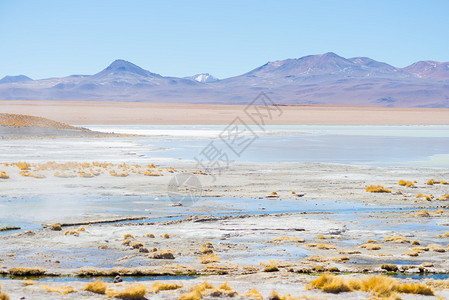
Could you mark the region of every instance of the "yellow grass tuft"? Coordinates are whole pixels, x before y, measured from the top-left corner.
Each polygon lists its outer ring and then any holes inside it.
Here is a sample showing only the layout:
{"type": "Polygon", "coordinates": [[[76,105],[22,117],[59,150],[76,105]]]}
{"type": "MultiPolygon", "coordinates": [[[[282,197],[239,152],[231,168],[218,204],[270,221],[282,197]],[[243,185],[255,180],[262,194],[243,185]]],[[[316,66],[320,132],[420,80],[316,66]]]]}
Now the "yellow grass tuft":
{"type": "Polygon", "coordinates": [[[0,171],[0,179],[6,179],[10,178],[9,175],[7,175],[5,171],[0,171]]]}
{"type": "Polygon", "coordinates": [[[275,196],[279,194],[275,191],[272,191],[269,195],[275,196]]]}
{"type": "Polygon", "coordinates": [[[151,238],[155,238],[155,235],[151,233],[147,234],[146,233],[146,237],[151,238]]]}
{"type": "Polygon", "coordinates": [[[200,263],[202,264],[206,264],[218,262],[221,259],[215,254],[211,253],[206,255],[200,256],[200,263]]]}
{"type": "Polygon", "coordinates": [[[128,287],[122,291],[118,292],[113,290],[108,291],[108,297],[112,297],[127,300],[139,300],[144,299],[144,298],[146,294],[146,288],[143,284],[139,284],[137,285],[133,285],[128,287]]]}
{"type": "Polygon", "coordinates": [[[59,293],[63,295],[66,295],[70,293],[73,293],[74,291],[73,287],[67,286],[61,286],[51,287],[47,285],[42,285],[42,288],[46,290],[48,292],[55,292],[59,293]]]}
{"type": "Polygon", "coordinates": [[[84,289],[85,291],[89,291],[98,294],[105,294],[106,292],[107,286],[103,281],[99,280],[96,281],[85,286],[84,289]]]}
{"type": "Polygon", "coordinates": [[[126,234],[125,234],[123,238],[124,240],[129,239],[135,239],[134,235],[133,235],[129,233],[128,233],[126,234]]]}
{"type": "Polygon", "coordinates": [[[183,284],[169,283],[170,284],[159,282],[155,282],[152,287],[152,291],[153,293],[157,293],[160,291],[171,290],[175,290],[183,287],[183,284]]]}
{"type": "Polygon", "coordinates": [[[209,247],[205,245],[204,245],[200,248],[199,252],[200,250],[200,253],[205,254],[209,254],[213,253],[213,248],[211,247],[209,247]]]}
{"type": "Polygon", "coordinates": [[[30,164],[26,162],[19,162],[15,165],[20,169],[18,170],[30,170],[31,164],[30,164]]]}
{"type": "Polygon", "coordinates": [[[338,254],[361,254],[361,251],[355,250],[350,250],[346,251],[338,251],[338,254]]]}
{"type": "Polygon", "coordinates": [[[165,233],[162,237],[166,239],[169,239],[170,237],[171,236],[167,233],[165,233]]]}
{"type": "Polygon", "coordinates": [[[262,300],[263,299],[263,295],[256,289],[254,289],[256,288],[252,289],[245,293],[243,296],[258,300],[262,300]]]}
{"type": "Polygon", "coordinates": [[[430,244],[426,247],[433,251],[438,252],[446,252],[446,250],[443,245],[432,243],[434,244],[430,244]]]}
{"type": "Polygon", "coordinates": [[[426,217],[430,216],[430,213],[426,210],[422,210],[420,211],[415,215],[417,216],[426,217]]]}
{"type": "Polygon", "coordinates": [[[336,247],[332,245],[326,244],[316,244],[316,248],[319,249],[327,250],[336,249],[336,247]]]}
{"type": "Polygon", "coordinates": [[[62,227],[60,223],[55,223],[57,224],[53,224],[49,226],[48,225],[48,229],[55,231],[61,231],[62,229],[62,227]]]}
{"type": "Polygon", "coordinates": [[[181,295],[178,299],[179,300],[200,300],[202,299],[202,295],[201,292],[195,289],[187,293],[181,295]]]}
{"type": "Polygon", "coordinates": [[[415,186],[414,183],[415,182],[410,181],[400,180],[398,183],[398,185],[407,187],[411,187],[415,186]]]}
{"type": "Polygon", "coordinates": [[[395,299],[399,298],[395,293],[401,293],[425,295],[433,295],[432,289],[426,285],[420,284],[402,284],[395,279],[383,275],[372,276],[358,280],[346,280],[342,277],[324,274],[307,285],[307,289],[319,289],[329,293],[336,293],[347,292],[357,290],[370,293],[374,296],[380,298],[385,298],[394,297],[395,299]]]}
{"type": "Polygon", "coordinates": [[[419,256],[420,251],[419,253],[419,251],[415,251],[414,250],[404,253],[404,255],[409,255],[407,256],[415,257],[419,256]]]}
{"type": "Polygon", "coordinates": [[[369,239],[365,242],[368,243],[377,243],[377,241],[373,239],[369,239]]]}
{"type": "Polygon", "coordinates": [[[158,251],[154,251],[152,252],[154,253],[150,254],[149,258],[158,259],[175,259],[173,252],[170,250],[162,250],[158,251]]]}
{"type": "Polygon", "coordinates": [[[383,241],[385,242],[402,243],[410,243],[409,239],[406,238],[406,237],[399,235],[395,235],[397,236],[389,236],[385,237],[383,241]]]}
{"type": "Polygon", "coordinates": [[[324,235],[320,234],[319,235],[318,234],[316,238],[319,239],[326,239],[326,237],[324,235]]]}
{"type": "Polygon", "coordinates": [[[365,191],[367,192],[376,193],[391,193],[391,189],[384,188],[382,185],[369,185],[371,186],[366,187],[365,191]]]}
{"type": "Polygon", "coordinates": [[[129,245],[134,249],[138,249],[144,247],[143,243],[139,242],[135,241],[137,242],[133,242],[129,245]]]}
{"type": "Polygon", "coordinates": [[[445,200],[449,200],[449,194],[446,194],[437,199],[443,201],[445,200]]]}
{"type": "Polygon", "coordinates": [[[10,300],[10,297],[5,293],[0,293],[0,300],[10,300]]]}
{"type": "Polygon", "coordinates": [[[427,285],[410,283],[411,284],[403,283],[405,284],[401,284],[398,288],[398,292],[408,294],[415,294],[431,296],[434,295],[433,290],[429,287],[427,285]]]}
{"type": "Polygon", "coordinates": [[[363,244],[359,246],[362,248],[363,248],[367,250],[379,250],[381,249],[380,245],[376,244],[363,244]]]}
{"type": "Polygon", "coordinates": [[[413,240],[411,243],[411,245],[421,245],[419,241],[417,240],[413,240]]]}
{"type": "Polygon", "coordinates": [[[25,280],[23,283],[24,286],[29,286],[34,285],[34,281],[32,280],[25,280]]]}
{"type": "Polygon", "coordinates": [[[43,275],[47,272],[46,271],[37,267],[29,267],[31,268],[23,267],[19,267],[15,268],[12,268],[8,270],[8,272],[10,275],[17,276],[38,276],[43,275]]]}
{"type": "Polygon", "coordinates": [[[301,243],[305,241],[306,240],[293,236],[294,237],[284,236],[286,237],[281,237],[273,239],[273,241],[277,242],[278,241],[290,241],[297,242],[301,243]]]}
{"type": "Polygon", "coordinates": [[[331,275],[324,274],[318,278],[310,282],[306,287],[306,289],[320,289],[324,291],[324,292],[337,294],[343,292],[349,292],[353,290],[343,278],[331,275]]]}

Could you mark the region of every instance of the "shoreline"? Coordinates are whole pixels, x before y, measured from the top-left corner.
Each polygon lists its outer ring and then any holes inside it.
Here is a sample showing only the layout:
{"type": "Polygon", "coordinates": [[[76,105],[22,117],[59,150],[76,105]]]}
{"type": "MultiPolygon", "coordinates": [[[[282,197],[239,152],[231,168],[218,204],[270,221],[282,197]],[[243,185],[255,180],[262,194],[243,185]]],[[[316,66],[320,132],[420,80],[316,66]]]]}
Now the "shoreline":
{"type": "MultiPolygon", "coordinates": [[[[111,102],[89,101],[53,101],[31,100],[0,100],[0,112],[7,113],[34,115],[74,125],[212,125],[226,125],[232,122],[236,117],[240,117],[246,124],[256,124],[244,113],[245,105],[184,104],[179,103],[111,102]]],[[[264,118],[265,124],[270,125],[449,125],[449,109],[439,108],[397,108],[348,106],[300,105],[284,105],[271,107],[276,109],[273,113],[272,118],[264,118]],[[278,109],[282,110],[280,117],[278,109]]]]}

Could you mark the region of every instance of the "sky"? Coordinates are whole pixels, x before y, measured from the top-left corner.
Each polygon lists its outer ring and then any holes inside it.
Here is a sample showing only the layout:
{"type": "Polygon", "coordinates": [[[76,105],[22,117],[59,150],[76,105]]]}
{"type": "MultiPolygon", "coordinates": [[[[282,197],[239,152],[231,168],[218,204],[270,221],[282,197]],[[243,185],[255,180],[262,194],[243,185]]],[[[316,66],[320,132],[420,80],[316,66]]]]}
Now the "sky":
{"type": "Polygon", "coordinates": [[[344,57],[366,56],[401,68],[419,60],[449,61],[449,41],[448,37],[449,21],[449,1],[355,0],[266,1],[260,0],[157,1],[71,0],[0,0],[0,76],[24,74],[34,79],[67,76],[73,74],[93,74],[99,72],[116,59],[124,59],[152,72],[167,76],[177,76],[182,77],[207,72],[219,78],[223,78],[240,75],[270,61],[301,57],[306,55],[334,52],[344,57]]]}

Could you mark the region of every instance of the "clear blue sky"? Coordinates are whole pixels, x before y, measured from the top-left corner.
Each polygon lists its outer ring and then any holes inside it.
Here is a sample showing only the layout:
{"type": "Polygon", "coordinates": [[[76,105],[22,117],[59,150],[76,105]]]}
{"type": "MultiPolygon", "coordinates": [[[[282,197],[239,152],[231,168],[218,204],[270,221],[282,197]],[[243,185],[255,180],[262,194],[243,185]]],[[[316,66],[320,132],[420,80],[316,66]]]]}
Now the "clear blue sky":
{"type": "Polygon", "coordinates": [[[382,0],[368,1],[361,0],[339,1],[261,1],[230,0],[186,1],[131,1],[39,0],[0,0],[0,76],[24,74],[34,79],[64,76],[72,74],[93,74],[104,68],[114,60],[120,58],[130,61],[148,70],[167,76],[187,76],[206,71],[220,78],[241,74],[270,61],[332,51],[344,57],[367,56],[401,68],[418,60],[449,61],[449,1],[382,0]]]}

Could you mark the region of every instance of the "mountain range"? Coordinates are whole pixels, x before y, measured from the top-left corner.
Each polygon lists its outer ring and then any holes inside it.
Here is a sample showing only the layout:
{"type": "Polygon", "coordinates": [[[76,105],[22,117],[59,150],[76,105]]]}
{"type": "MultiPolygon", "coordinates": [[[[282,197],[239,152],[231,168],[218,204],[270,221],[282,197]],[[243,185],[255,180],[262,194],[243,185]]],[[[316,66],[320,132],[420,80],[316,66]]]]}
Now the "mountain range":
{"type": "Polygon", "coordinates": [[[297,59],[289,59],[269,62],[245,74],[220,80],[207,73],[199,74],[184,78],[165,76],[151,72],[124,60],[116,60],[103,70],[93,75],[73,75],[65,77],[34,80],[24,75],[14,76],[7,76],[0,80],[0,100],[74,100],[162,102],[224,104],[247,104],[263,90],[276,104],[291,105],[311,104],[334,105],[354,105],[400,107],[449,107],[449,62],[420,61],[404,68],[399,68],[365,57],[345,58],[330,52],[325,54],[305,56],[297,59]]]}

